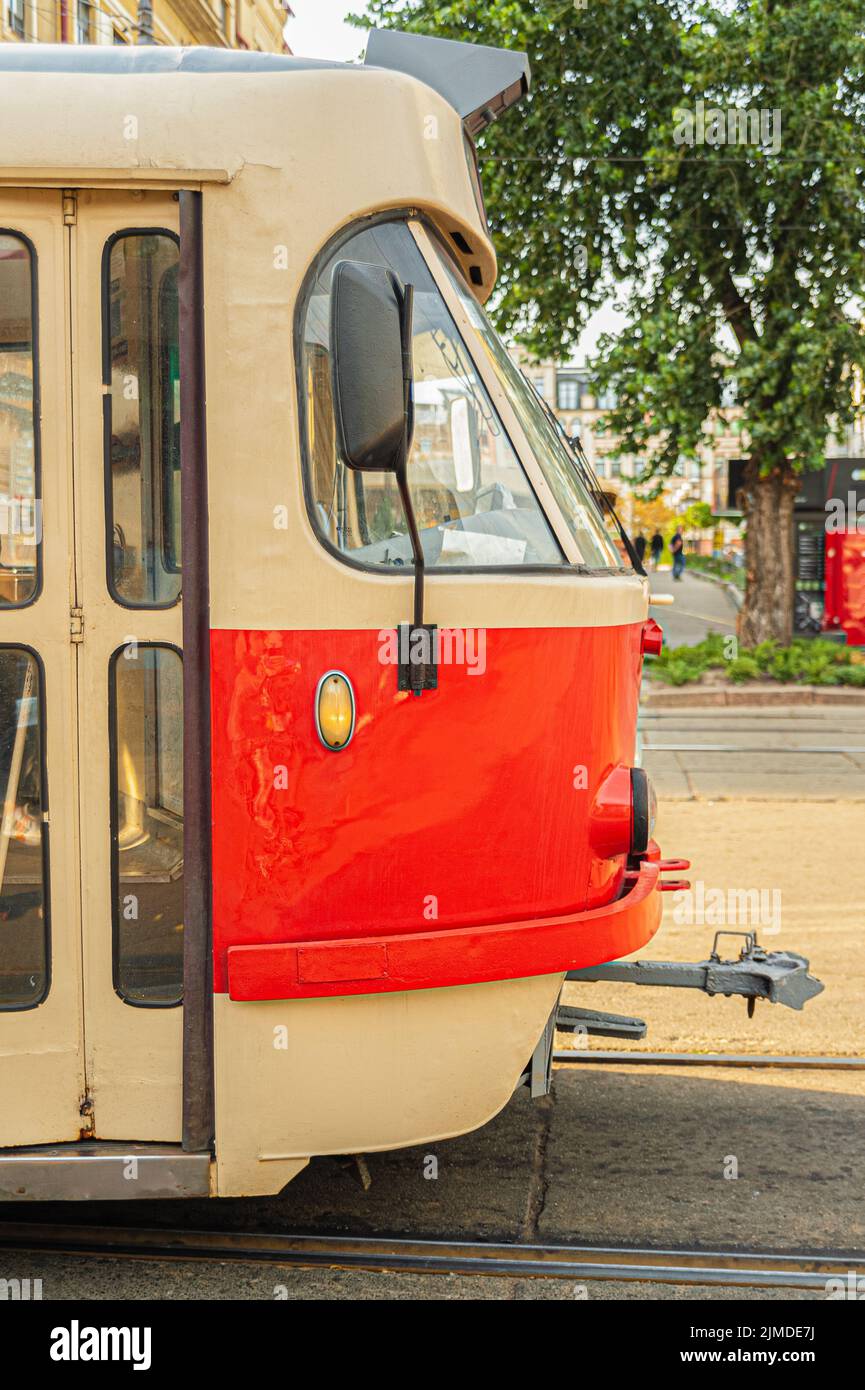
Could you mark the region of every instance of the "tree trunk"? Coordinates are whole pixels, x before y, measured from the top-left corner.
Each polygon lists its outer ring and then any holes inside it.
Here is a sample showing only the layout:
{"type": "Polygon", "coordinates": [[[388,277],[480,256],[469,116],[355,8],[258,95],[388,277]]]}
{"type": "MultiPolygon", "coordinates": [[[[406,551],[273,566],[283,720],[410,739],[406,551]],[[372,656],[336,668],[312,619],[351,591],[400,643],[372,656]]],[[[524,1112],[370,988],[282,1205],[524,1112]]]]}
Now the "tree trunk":
{"type": "Polygon", "coordinates": [[[749,647],[771,638],[787,646],[792,636],[794,594],[794,542],[793,519],[794,500],[799,488],[799,480],[785,461],[773,467],[767,476],[759,477],[762,459],[754,455],[747,464],[743,492],[743,509],[746,520],[745,547],[746,588],[744,604],[739,617],[738,634],[741,644],[749,647]]]}

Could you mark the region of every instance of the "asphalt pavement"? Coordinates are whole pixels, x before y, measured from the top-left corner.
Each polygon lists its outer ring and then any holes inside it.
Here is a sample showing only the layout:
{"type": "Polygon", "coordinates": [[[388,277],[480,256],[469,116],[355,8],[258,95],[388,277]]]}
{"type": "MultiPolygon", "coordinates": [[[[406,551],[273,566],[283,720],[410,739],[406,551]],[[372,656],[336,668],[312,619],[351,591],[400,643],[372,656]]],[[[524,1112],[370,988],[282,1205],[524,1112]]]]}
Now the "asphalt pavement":
{"type": "Polygon", "coordinates": [[[735,633],[738,610],[737,604],[726,587],[698,576],[686,569],[681,581],[674,581],[671,570],[650,571],[649,575],[651,591],[657,594],[674,595],[674,605],[653,608],[652,615],[664,630],[665,646],[692,645],[702,641],[711,630],[725,635],[735,633]]]}

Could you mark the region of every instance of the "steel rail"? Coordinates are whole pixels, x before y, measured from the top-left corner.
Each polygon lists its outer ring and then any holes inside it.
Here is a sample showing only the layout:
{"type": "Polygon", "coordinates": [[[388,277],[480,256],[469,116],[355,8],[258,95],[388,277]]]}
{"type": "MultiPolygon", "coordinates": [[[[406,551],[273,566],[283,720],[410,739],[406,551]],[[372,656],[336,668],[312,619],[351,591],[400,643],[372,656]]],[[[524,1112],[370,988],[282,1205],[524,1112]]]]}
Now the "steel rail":
{"type": "Polygon", "coordinates": [[[800,753],[805,754],[823,753],[857,755],[865,756],[865,746],[821,745],[798,745],[770,746],[743,744],[721,744],[643,743],[642,752],[700,752],[723,753],[778,754],[800,753]]]}
{"type": "Polygon", "coordinates": [[[355,1269],[376,1272],[645,1281],[668,1283],[826,1289],[827,1280],[865,1275],[865,1255],[840,1252],[795,1253],[629,1248],[307,1235],[168,1230],[4,1222],[0,1224],[0,1249],[101,1257],[193,1261],[212,1260],[292,1266],[355,1269]]]}
{"type": "Polygon", "coordinates": [[[712,1066],[754,1068],[783,1068],[799,1070],[852,1070],[865,1069],[865,1057],[854,1056],[709,1053],[665,1053],[633,1050],[581,1049],[559,1049],[553,1052],[553,1065],[570,1065],[580,1063],[615,1063],[662,1066],[712,1066]]]}

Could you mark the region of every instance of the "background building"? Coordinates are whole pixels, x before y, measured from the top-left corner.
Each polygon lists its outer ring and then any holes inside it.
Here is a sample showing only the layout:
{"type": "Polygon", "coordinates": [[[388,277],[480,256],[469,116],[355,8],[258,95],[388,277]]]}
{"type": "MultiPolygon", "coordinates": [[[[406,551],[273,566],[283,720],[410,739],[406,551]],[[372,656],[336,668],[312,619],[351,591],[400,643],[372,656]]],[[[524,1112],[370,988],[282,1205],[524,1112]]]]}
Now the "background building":
{"type": "Polygon", "coordinates": [[[203,45],[249,49],[266,52],[289,52],[282,33],[287,19],[293,14],[286,0],[143,0],[143,4],[133,0],[1,0],[0,38],[4,41],[108,44],[141,42],[140,34],[152,33],[152,41],[158,45],[179,46],[203,45]]]}
{"type": "MultiPolygon", "coordinates": [[[[707,422],[712,443],[700,448],[698,459],[680,459],[672,475],[663,482],[657,502],[645,504],[639,499],[648,489],[635,489],[635,480],[641,470],[640,458],[622,451],[619,437],[604,426],[604,415],[616,405],[613,395],[597,390],[589,368],[549,361],[531,362],[517,349],[511,355],[558,417],[568,436],[579,438],[593,468],[606,487],[617,495],[617,508],[624,523],[632,532],[670,525],[696,503],[707,503],[718,523],[713,530],[686,529],[689,547],[707,553],[720,550],[733,554],[741,550],[740,514],[735,505],[733,480],[741,478],[741,462],[747,458],[748,443],[739,408],[731,402],[707,422]]],[[[854,375],[854,400],[862,409],[856,422],[837,435],[830,434],[826,443],[826,458],[865,459],[865,389],[858,373],[854,375]]]]}
{"type": "MultiPolygon", "coordinates": [[[[516,353],[514,358],[556,414],[569,436],[579,438],[596,473],[621,499],[623,513],[627,513],[635,480],[641,469],[640,457],[622,452],[619,437],[604,426],[604,417],[615,405],[614,395],[597,390],[588,368],[548,362],[528,363],[516,353]]],[[[706,502],[716,512],[726,505],[727,465],[731,459],[740,458],[743,452],[740,411],[732,405],[708,423],[713,443],[701,450],[698,460],[680,460],[671,478],[664,480],[661,495],[673,510],[683,510],[693,502],[706,502]]]]}

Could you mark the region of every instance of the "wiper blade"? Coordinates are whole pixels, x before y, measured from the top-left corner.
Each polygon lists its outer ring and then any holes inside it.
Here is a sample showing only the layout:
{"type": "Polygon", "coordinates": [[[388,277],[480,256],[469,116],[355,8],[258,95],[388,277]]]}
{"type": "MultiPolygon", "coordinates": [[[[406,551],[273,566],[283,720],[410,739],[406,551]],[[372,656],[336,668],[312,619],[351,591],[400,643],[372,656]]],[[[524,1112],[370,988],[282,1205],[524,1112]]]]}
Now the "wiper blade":
{"type": "Polygon", "coordinates": [[[525,374],[522,374],[537,397],[547,417],[565,444],[570,459],[578,478],[582,481],[594,498],[612,519],[618,531],[635,571],[647,578],[645,569],[607,493],[601,486],[600,481],[592,468],[579,438],[573,439],[568,435],[549,404],[525,374]]]}

